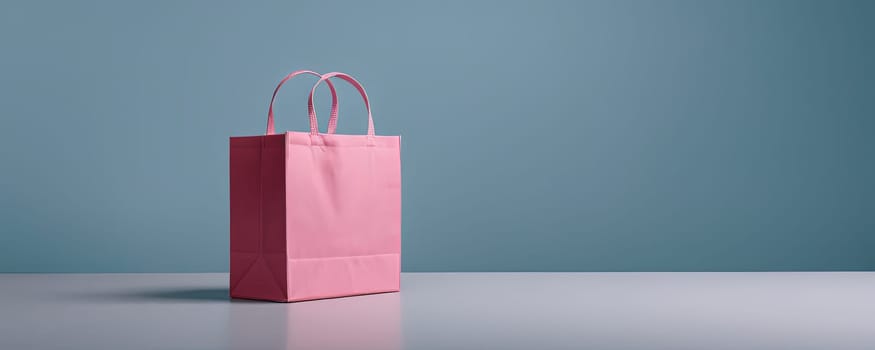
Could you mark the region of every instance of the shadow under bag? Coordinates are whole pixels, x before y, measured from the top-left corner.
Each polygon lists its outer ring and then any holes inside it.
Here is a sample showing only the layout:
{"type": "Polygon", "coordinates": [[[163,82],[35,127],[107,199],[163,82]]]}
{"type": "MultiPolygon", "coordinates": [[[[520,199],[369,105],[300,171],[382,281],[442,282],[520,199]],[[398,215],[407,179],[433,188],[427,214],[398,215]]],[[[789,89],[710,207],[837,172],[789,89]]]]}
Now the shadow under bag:
{"type": "Polygon", "coordinates": [[[401,197],[400,136],[376,136],[368,97],[360,83],[347,74],[335,72],[322,75],[309,71],[295,71],[281,81],[274,92],[268,115],[268,126],[265,135],[230,137],[230,297],[288,302],[375,293],[400,291],[401,197]],[[273,102],[280,87],[286,81],[299,74],[309,74],[321,77],[310,91],[308,105],[310,132],[274,133],[273,102]],[[334,76],[353,85],[361,94],[368,112],[367,135],[336,135],[337,101],[335,90],[329,79],[334,76]],[[319,83],[327,81],[333,96],[332,110],[327,133],[320,133],[313,103],[313,96],[319,83]]]}

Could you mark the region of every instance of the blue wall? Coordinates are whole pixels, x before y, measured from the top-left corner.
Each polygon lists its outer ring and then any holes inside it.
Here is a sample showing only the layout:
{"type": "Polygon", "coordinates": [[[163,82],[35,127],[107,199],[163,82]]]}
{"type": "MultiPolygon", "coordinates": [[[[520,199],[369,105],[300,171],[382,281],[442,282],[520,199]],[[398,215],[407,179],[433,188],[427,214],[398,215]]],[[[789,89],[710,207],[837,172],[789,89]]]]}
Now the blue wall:
{"type": "MultiPolygon", "coordinates": [[[[261,134],[271,90],[284,73],[301,68],[352,73],[365,84],[373,100],[378,134],[403,134],[403,266],[406,271],[875,270],[875,1],[459,1],[327,2],[107,1],[3,2],[0,12],[0,272],[226,271],[228,262],[228,136],[261,134]]],[[[305,93],[314,80],[308,76],[286,86],[278,105],[278,129],[307,130],[305,93]]],[[[367,119],[353,89],[342,86],[340,133],[364,133],[367,119]]],[[[323,89],[318,103],[326,116],[328,97],[323,89]]]]}

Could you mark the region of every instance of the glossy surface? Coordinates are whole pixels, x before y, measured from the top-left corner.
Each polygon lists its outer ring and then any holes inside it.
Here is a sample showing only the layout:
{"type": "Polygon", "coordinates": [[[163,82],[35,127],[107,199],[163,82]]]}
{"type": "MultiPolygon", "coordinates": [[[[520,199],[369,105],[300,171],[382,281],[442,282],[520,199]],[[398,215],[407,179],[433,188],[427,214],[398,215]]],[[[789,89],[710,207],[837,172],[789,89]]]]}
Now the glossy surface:
{"type": "Polygon", "coordinates": [[[227,300],[227,274],[160,274],[0,275],[0,349],[113,349],[568,349],[871,349],[875,344],[875,273],[454,273],[406,274],[402,275],[402,292],[286,304],[280,303],[227,300]]]}

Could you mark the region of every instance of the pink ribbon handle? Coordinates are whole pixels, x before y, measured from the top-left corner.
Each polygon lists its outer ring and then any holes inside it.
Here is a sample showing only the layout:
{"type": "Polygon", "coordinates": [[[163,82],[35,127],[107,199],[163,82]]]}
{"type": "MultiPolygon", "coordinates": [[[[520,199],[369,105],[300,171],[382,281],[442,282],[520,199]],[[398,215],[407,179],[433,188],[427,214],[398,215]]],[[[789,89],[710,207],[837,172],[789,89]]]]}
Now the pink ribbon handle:
{"type": "Polygon", "coordinates": [[[346,81],[355,87],[361,95],[364,101],[368,115],[368,128],[367,135],[371,137],[375,136],[375,132],[369,100],[367,94],[361,84],[353,77],[347,74],[339,72],[330,72],[332,73],[327,73],[321,76],[320,80],[315,84],[311,90],[308,101],[308,111],[311,122],[311,134],[315,135],[318,133],[318,129],[312,124],[316,119],[316,114],[313,101],[315,92],[320,83],[324,81],[330,84],[329,78],[337,77],[346,81]]]}
{"type": "MultiPolygon", "coordinates": [[[[275,89],[272,96],[269,107],[266,135],[271,135],[275,133],[273,107],[278,91],[285,82],[298,75],[303,74],[310,74],[321,78],[322,75],[313,71],[305,70],[299,70],[291,73],[281,80],[275,89]]],[[[332,134],[335,133],[338,113],[338,100],[336,91],[334,86],[330,81],[327,82],[332,95],[332,104],[330,117],[328,127],[328,134],[332,134]]],[[[309,113],[311,133],[313,132],[318,133],[318,123],[314,113],[309,113]]],[[[312,105],[312,98],[309,103],[312,105]]]]}

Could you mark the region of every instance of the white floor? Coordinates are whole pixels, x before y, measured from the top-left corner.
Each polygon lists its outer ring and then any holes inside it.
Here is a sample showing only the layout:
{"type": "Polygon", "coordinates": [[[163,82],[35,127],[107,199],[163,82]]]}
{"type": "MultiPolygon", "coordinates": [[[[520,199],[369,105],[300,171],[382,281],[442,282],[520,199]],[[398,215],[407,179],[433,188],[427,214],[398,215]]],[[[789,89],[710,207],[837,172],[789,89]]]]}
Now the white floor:
{"type": "Polygon", "coordinates": [[[404,273],[401,293],[344,298],[288,304],[227,299],[227,274],[0,274],[0,349],[497,349],[875,349],[875,273],[841,273],[404,273]]]}

